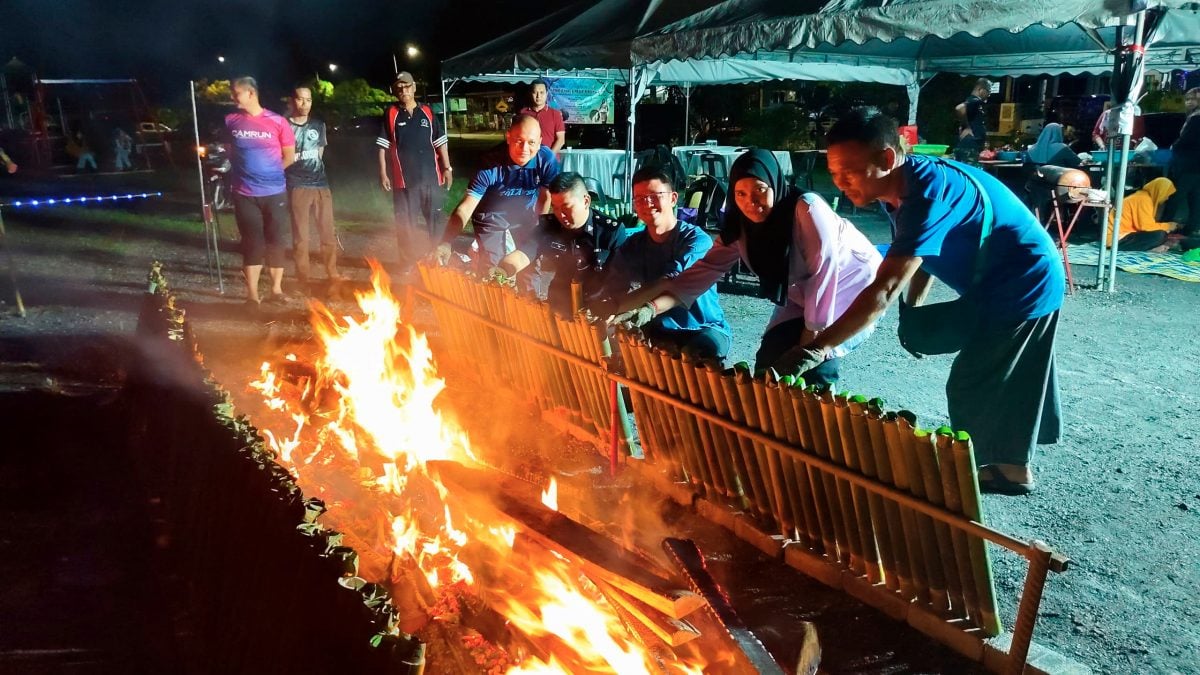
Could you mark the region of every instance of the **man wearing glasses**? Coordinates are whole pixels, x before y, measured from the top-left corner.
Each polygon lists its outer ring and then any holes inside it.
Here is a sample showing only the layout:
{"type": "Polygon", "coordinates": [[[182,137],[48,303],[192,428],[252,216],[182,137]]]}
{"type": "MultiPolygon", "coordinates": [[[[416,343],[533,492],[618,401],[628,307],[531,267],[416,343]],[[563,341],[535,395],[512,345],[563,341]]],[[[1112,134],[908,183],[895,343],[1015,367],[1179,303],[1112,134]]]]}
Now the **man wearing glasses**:
{"type": "Polygon", "coordinates": [[[515,250],[500,261],[499,267],[510,278],[527,268],[534,260],[541,259],[541,271],[553,275],[548,290],[548,300],[554,311],[569,316],[578,308],[572,305],[571,289],[573,282],[580,282],[581,303],[588,303],[602,288],[603,279],[610,258],[626,239],[626,231],[622,224],[591,207],[591,199],[581,175],[573,172],[566,172],[558,175],[549,185],[551,213],[541,216],[535,228],[518,242],[515,250]]]}
{"type": "MultiPolygon", "coordinates": [[[[678,196],[669,176],[657,167],[645,167],[634,174],[632,188],[634,211],[646,229],[631,235],[616,252],[605,285],[605,294],[619,303],[622,296],[637,285],[647,297],[657,298],[661,293],[653,291],[658,282],[675,277],[701,259],[713,245],[711,237],[694,224],[677,220],[676,211],[678,196]]],[[[688,308],[681,305],[659,313],[652,299],[638,310],[648,315],[638,323],[652,344],[673,346],[696,357],[724,359],[731,346],[731,328],[724,318],[715,285],[704,292],[688,308]]]]}
{"type": "Polygon", "coordinates": [[[383,127],[376,143],[379,147],[378,157],[381,188],[392,193],[397,232],[400,271],[403,275],[440,240],[443,218],[434,215],[441,209],[443,192],[451,187],[452,171],[448,157],[447,136],[439,118],[428,105],[418,105],[415,98],[415,81],[410,73],[401,71],[396,76],[391,88],[399,103],[390,106],[384,114],[383,127]],[[419,225],[418,218],[423,218],[424,226],[419,225]]]}

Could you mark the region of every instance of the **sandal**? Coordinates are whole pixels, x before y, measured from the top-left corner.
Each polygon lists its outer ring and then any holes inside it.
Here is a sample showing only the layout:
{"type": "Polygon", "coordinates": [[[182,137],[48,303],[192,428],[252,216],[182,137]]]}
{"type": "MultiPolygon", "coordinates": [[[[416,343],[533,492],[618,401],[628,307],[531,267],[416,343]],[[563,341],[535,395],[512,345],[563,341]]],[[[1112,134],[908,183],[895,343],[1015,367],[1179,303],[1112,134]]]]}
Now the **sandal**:
{"type": "Polygon", "coordinates": [[[990,466],[983,466],[978,473],[978,482],[981,493],[988,493],[1015,496],[1030,495],[1035,489],[1035,482],[1025,483],[1013,481],[1007,477],[1000,471],[990,466]]]}

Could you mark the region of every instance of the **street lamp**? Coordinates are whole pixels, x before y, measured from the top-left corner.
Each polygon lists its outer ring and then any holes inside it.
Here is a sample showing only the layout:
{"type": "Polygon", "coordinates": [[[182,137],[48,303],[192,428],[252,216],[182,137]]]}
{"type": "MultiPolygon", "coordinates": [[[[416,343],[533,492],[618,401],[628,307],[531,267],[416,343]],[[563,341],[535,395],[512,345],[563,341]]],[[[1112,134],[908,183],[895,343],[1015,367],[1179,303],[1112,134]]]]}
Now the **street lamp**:
{"type": "Polygon", "coordinates": [[[218,62],[223,64],[224,62],[225,64],[225,57],[222,55],[218,55],[217,58],[218,62]]]}
{"type": "Polygon", "coordinates": [[[331,73],[336,73],[336,72],[338,68],[337,64],[331,63],[329,65],[328,63],[328,68],[331,73]]]}
{"type": "Polygon", "coordinates": [[[420,52],[417,47],[412,45],[408,45],[406,49],[406,53],[409,58],[414,58],[418,56],[420,52]]]}

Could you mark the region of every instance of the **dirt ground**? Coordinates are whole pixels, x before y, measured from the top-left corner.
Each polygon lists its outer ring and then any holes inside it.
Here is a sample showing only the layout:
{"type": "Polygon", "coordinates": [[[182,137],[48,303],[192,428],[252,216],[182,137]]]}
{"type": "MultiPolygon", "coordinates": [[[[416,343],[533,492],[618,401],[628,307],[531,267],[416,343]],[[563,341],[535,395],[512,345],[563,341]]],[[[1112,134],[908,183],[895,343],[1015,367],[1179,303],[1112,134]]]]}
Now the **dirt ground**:
{"type": "MultiPolygon", "coordinates": [[[[1200,286],[1160,277],[1120,274],[1116,294],[1081,289],[1066,300],[1059,329],[1058,356],[1067,434],[1062,444],[1044,448],[1034,462],[1039,489],[1029,497],[986,496],[986,523],[1020,538],[1043,540],[1072,559],[1071,570],[1048,581],[1035,640],[1105,673],[1200,672],[1200,474],[1194,469],[1200,461],[1200,380],[1196,364],[1200,362],[1200,286]]],[[[46,210],[4,209],[3,216],[29,316],[15,319],[7,279],[0,276],[0,361],[52,362],[61,370],[87,370],[93,355],[78,345],[132,336],[137,308],[150,261],[162,260],[191,317],[211,327],[213,350],[244,354],[244,361],[221,364],[231,372],[247,372],[256,357],[295,335],[303,324],[303,306],[297,300],[265,328],[238,317],[242,284],[232,272],[239,260],[227,250],[224,256],[226,294],[219,294],[209,275],[191,186],[195,177],[185,172],[177,176],[113,176],[50,181],[13,177],[0,179],[0,201],[15,195],[88,194],[154,186],[168,193],[164,198],[111,206],[46,210]]],[[[842,385],[855,392],[885,397],[892,406],[912,409],[929,426],[945,419],[944,383],[950,358],[912,359],[896,343],[894,311],[882,320],[874,337],[844,363],[842,385]]],[[[392,232],[369,221],[376,197],[371,205],[343,204],[357,221],[341,233],[347,271],[357,281],[366,280],[365,255],[392,258],[392,232]]],[[[731,361],[750,359],[770,308],[764,300],[724,294],[721,301],[736,332],[731,361]]],[[[1024,560],[998,550],[993,556],[1004,621],[1011,626],[1025,570],[1024,560]]],[[[882,218],[862,210],[850,216],[874,242],[887,241],[882,218]]],[[[1077,267],[1077,279],[1094,279],[1093,268],[1077,267]]],[[[119,372],[94,375],[119,379],[119,372]]]]}

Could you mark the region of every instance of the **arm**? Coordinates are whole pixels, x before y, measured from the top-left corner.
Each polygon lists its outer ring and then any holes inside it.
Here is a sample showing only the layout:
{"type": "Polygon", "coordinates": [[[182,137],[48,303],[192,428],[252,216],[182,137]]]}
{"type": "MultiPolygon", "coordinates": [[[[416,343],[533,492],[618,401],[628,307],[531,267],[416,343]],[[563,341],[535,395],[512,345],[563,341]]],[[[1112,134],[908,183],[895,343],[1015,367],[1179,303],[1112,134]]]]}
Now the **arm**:
{"type": "Polygon", "coordinates": [[[906,302],[909,306],[918,306],[924,303],[929,291],[932,287],[934,281],[933,277],[923,270],[919,269],[913,275],[909,281],[906,302]]]}
{"type": "Polygon", "coordinates": [[[289,146],[283,146],[282,151],[282,157],[283,167],[286,168],[294,163],[296,158],[295,148],[293,144],[289,146]]]}
{"type": "Polygon", "coordinates": [[[378,154],[380,185],[384,191],[390,192],[392,188],[386,154],[387,150],[381,147],[378,154]]]}
{"type": "Polygon", "coordinates": [[[0,148],[0,160],[5,166],[8,173],[11,174],[16,172],[18,168],[17,164],[11,160],[11,158],[0,148]]]}
{"type": "Polygon", "coordinates": [[[886,256],[879,268],[874,282],[868,285],[842,316],[818,336],[812,343],[803,346],[825,351],[840,344],[875,322],[896,299],[922,263],[922,258],[913,256],[886,256]]]}
{"type": "Polygon", "coordinates": [[[530,259],[525,253],[520,250],[515,250],[500,260],[498,266],[510,277],[514,276],[530,265],[530,259]]]}
{"type": "Polygon", "coordinates": [[[462,232],[466,224],[471,218],[480,200],[480,198],[469,192],[468,192],[450,216],[444,236],[441,243],[448,244],[454,241],[462,232]]]}
{"type": "Polygon", "coordinates": [[[294,133],[289,122],[283,118],[278,118],[281,123],[279,136],[281,148],[283,168],[285,169],[295,162],[296,158],[296,154],[295,147],[296,143],[294,133]]]}
{"type": "Polygon", "coordinates": [[[442,177],[445,188],[448,192],[451,188],[453,180],[453,168],[451,167],[446,143],[436,147],[439,160],[439,164],[442,168],[442,177]]]}
{"type": "Polygon", "coordinates": [[[551,148],[552,151],[556,153],[564,147],[565,143],[565,131],[557,131],[555,134],[555,139],[551,148]]]}
{"type": "Polygon", "coordinates": [[[539,188],[536,206],[536,214],[540,216],[541,215],[549,214],[551,206],[549,190],[545,187],[539,188]]]}

